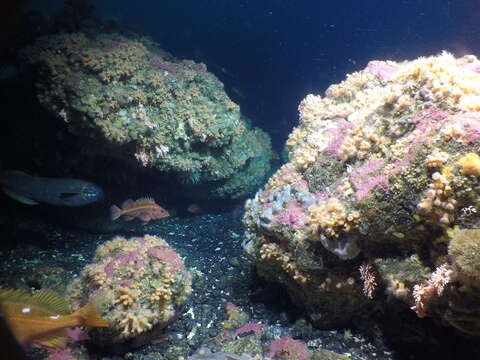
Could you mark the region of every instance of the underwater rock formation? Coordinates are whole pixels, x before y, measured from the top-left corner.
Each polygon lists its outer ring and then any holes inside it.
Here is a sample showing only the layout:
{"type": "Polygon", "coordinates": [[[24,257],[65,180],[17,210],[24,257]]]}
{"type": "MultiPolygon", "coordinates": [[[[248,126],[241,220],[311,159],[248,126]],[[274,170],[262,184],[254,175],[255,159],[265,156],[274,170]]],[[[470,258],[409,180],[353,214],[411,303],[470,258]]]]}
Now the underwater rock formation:
{"type": "Polygon", "coordinates": [[[239,106],[230,100],[223,89],[223,85],[203,64],[188,60],[179,61],[146,38],[130,38],[117,34],[99,34],[95,37],[81,33],[68,33],[39,38],[34,45],[24,50],[23,57],[38,73],[36,84],[39,102],[54,115],[62,118],[68,131],[80,137],[84,143],[85,154],[98,155],[124,160],[140,168],[149,168],[179,184],[197,198],[212,199],[238,199],[252,194],[265,179],[270,169],[269,163],[272,157],[270,139],[266,133],[250,126],[248,121],[240,115],[239,106]]]}
{"type": "Polygon", "coordinates": [[[287,141],[289,160],[246,205],[244,221],[247,228],[243,246],[256,264],[259,273],[268,279],[285,284],[294,302],[306,309],[316,324],[323,327],[341,326],[368,302],[385,299],[380,290],[410,306],[421,316],[434,316],[466,333],[479,335],[478,305],[473,309],[467,305],[478,300],[480,286],[477,265],[479,237],[469,234],[468,240],[458,238],[458,229],[474,229],[479,227],[480,125],[480,61],[473,55],[456,58],[448,53],[403,62],[371,61],[365,69],[348,75],[346,80],[327,89],[324,96],[308,95],[299,105],[300,122],[287,141]]]}
{"type": "Polygon", "coordinates": [[[190,274],[186,269],[180,256],[162,239],[154,236],[146,235],[142,237],[132,238],[128,240],[119,236],[99,246],[96,250],[92,264],[86,266],[78,278],[74,280],[68,291],[72,304],[75,309],[92,300],[98,305],[99,313],[110,323],[110,327],[104,328],[91,337],[95,342],[105,345],[134,339],[140,335],[146,338],[146,333],[155,331],[169,323],[177,317],[182,305],[191,293],[191,281],[190,274]]]}

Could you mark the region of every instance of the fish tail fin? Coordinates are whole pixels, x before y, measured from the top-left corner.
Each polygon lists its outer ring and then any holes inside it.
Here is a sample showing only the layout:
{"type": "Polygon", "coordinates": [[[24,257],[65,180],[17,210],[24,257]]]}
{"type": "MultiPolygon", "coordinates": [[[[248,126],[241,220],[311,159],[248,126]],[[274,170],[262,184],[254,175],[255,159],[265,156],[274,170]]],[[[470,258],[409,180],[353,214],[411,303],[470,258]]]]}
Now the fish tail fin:
{"type": "Polygon", "coordinates": [[[110,208],[110,211],[111,221],[113,221],[119,218],[122,214],[121,215],[121,210],[118,206],[114,205],[113,204],[110,208]]]}
{"type": "Polygon", "coordinates": [[[98,314],[95,304],[92,302],[90,302],[84,306],[76,311],[71,315],[73,315],[79,318],[79,326],[94,327],[108,327],[109,323],[98,314]]]}

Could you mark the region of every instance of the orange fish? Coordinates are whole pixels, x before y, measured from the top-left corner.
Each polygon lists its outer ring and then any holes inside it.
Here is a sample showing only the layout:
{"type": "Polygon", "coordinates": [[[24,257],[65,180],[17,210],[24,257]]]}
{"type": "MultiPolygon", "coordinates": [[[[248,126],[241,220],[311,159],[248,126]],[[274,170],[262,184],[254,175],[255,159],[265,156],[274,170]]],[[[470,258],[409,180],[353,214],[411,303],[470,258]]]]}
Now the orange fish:
{"type": "Polygon", "coordinates": [[[105,327],[109,326],[108,322],[98,315],[95,306],[92,302],[72,313],[65,298],[49,290],[41,290],[33,295],[30,295],[24,291],[18,290],[0,289],[0,314],[4,316],[7,325],[18,341],[22,344],[32,344],[38,346],[49,348],[64,348],[66,344],[67,333],[66,328],[82,326],[91,327],[105,327]]]}
{"type": "Polygon", "coordinates": [[[154,202],[156,201],[151,198],[141,198],[135,201],[129,199],[124,201],[120,208],[113,204],[110,209],[111,217],[112,222],[122,216],[123,216],[125,220],[129,221],[135,218],[139,219],[145,223],[151,220],[160,219],[167,217],[170,215],[167,211],[154,202]]]}

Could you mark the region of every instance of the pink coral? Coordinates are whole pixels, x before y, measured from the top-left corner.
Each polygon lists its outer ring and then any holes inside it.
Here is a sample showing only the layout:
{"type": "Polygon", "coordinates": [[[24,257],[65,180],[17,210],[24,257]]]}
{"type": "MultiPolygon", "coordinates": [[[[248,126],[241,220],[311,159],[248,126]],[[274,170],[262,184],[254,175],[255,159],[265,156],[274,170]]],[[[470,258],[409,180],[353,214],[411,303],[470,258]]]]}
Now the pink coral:
{"type": "Polygon", "coordinates": [[[138,258],[140,253],[140,250],[135,250],[120,256],[116,258],[111,261],[106,265],[104,270],[107,277],[110,278],[114,275],[115,271],[120,267],[124,266],[130,263],[137,262],[136,267],[138,269],[142,267],[142,264],[138,262],[138,258]]]}
{"type": "Polygon", "coordinates": [[[148,254],[155,257],[163,262],[164,262],[171,266],[175,269],[181,269],[183,266],[183,262],[179,255],[174,251],[171,249],[164,248],[160,247],[153,247],[148,249],[148,254]]]}
{"type": "Polygon", "coordinates": [[[290,337],[282,337],[281,339],[275,340],[270,344],[268,356],[275,359],[296,360],[304,360],[309,358],[311,354],[307,349],[305,345],[302,341],[296,340],[290,337]]]}
{"type": "Polygon", "coordinates": [[[239,310],[238,306],[237,306],[231,302],[227,302],[225,305],[225,307],[227,311],[228,312],[239,311],[239,310]]]}
{"type": "Polygon", "coordinates": [[[166,71],[172,73],[176,73],[180,71],[177,67],[171,64],[165,62],[160,58],[159,58],[152,60],[150,63],[151,66],[157,69],[166,71]]]}
{"type": "Polygon", "coordinates": [[[306,180],[302,179],[299,180],[293,184],[294,188],[298,190],[308,190],[308,182],[306,180]]]}
{"type": "Polygon", "coordinates": [[[386,172],[382,170],[378,175],[369,177],[367,176],[383,166],[382,160],[373,159],[366,163],[362,166],[355,170],[350,175],[350,180],[355,187],[357,200],[361,200],[368,196],[374,189],[379,188],[385,191],[389,191],[389,178],[403,171],[411,162],[414,159],[421,144],[428,142],[431,135],[431,131],[437,131],[446,120],[448,116],[448,112],[434,108],[431,108],[417,114],[412,118],[412,122],[416,124],[416,129],[420,132],[419,136],[415,137],[405,144],[407,150],[401,159],[393,162],[391,171],[386,172]]]}
{"type": "Polygon", "coordinates": [[[353,170],[350,174],[350,179],[354,180],[358,178],[364,178],[364,177],[369,175],[374,172],[378,169],[384,164],[384,160],[380,159],[372,159],[361,166],[353,170]]]}
{"type": "Polygon", "coordinates": [[[389,178],[383,171],[379,175],[372,177],[368,178],[367,180],[362,182],[357,180],[352,180],[353,183],[356,190],[356,199],[361,200],[369,195],[374,189],[379,188],[383,189],[384,191],[388,191],[389,187],[389,178]]]}
{"type": "Polygon", "coordinates": [[[73,354],[70,348],[63,348],[61,349],[56,349],[49,353],[47,360],[74,360],[78,358],[73,354]]]}
{"type": "Polygon", "coordinates": [[[464,141],[466,144],[477,143],[480,139],[480,112],[468,112],[465,113],[453,115],[453,118],[458,125],[462,132],[462,134],[466,135],[464,141]]]}
{"type": "Polygon", "coordinates": [[[343,143],[348,136],[348,130],[354,128],[354,125],[350,123],[346,120],[342,119],[339,123],[337,127],[332,128],[328,129],[332,138],[330,142],[323,151],[337,155],[343,143]]]}
{"type": "Polygon", "coordinates": [[[67,328],[65,329],[67,334],[68,339],[72,342],[74,342],[86,340],[90,339],[88,333],[77,327],[75,328],[67,328]]]}
{"type": "Polygon", "coordinates": [[[381,172],[378,175],[372,176],[372,172],[373,173],[383,166],[384,161],[379,159],[372,159],[350,173],[349,177],[356,190],[356,196],[359,201],[369,195],[375,188],[379,187],[386,191],[388,190],[389,186],[388,176],[385,173],[381,172]]]}
{"type": "Polygon", "coordinates": [[[273,217],[273,222],[282,223],[280,224],[288,225],[294,228],[299,228],[305,225],[306,218],[305,211],[301,205],[298,201],[292,200],[287,204],[287,209],[281,212],[273,217]]]}
{"type": "Polygon", "coordinates": [[[374,74],[383,80],[388,80],[398,71],[398,67],[393,66],[389,65],[382,61],[370,61],[367,66],[365,70],[374,74]]]}
{"type": "MultiPolygon", "coordinates": [[[[445,121],[446,121],[449,114],[449,112],[435,108],[429,108],[429,109],[421,112],[417,114],[412,118],[412,122],[416,124],[416,130],[419,130],[423,134],[440,129],[445,121]]],[[[424,140],[427,141],[427,139],[424,140]]]]}

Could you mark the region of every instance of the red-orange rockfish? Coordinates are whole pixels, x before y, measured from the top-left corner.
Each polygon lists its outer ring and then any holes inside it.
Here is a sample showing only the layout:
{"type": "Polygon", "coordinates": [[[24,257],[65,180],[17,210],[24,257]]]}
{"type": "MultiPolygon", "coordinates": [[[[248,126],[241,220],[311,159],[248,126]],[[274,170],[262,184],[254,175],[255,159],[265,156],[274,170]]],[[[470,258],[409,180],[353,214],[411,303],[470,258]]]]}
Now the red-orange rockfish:
{"type": "Polygon", "coordinates": [[[135,201],[129,199],[123,202],[120,209],[117,205],[112,205],[110,210],[111,216],[111,220],[113,221],[121,217],[128,221],[138,218],[145,223],[149,222],[150,220],[154,220],[164,218],[169,216],[170,214],[164,209],[157,204],[154,199],[150,198],[141,198],[135,201]]]}
{"type": "Polygon", "coordinates": [[[81,326],[90,327],[105,327],[109,326],[108,322],[98,315],[94,303],[91,302],[76,311],[72,313],[65,298],[49,290],[41,290],[32,295],[20,290],[0,289],[0,314],[4,317],[8,327],[20,344],[32,344],[38,346],[49,348],[62,348],[66,346],[67,333],[65,329],[68,328],[81,326]]]}

